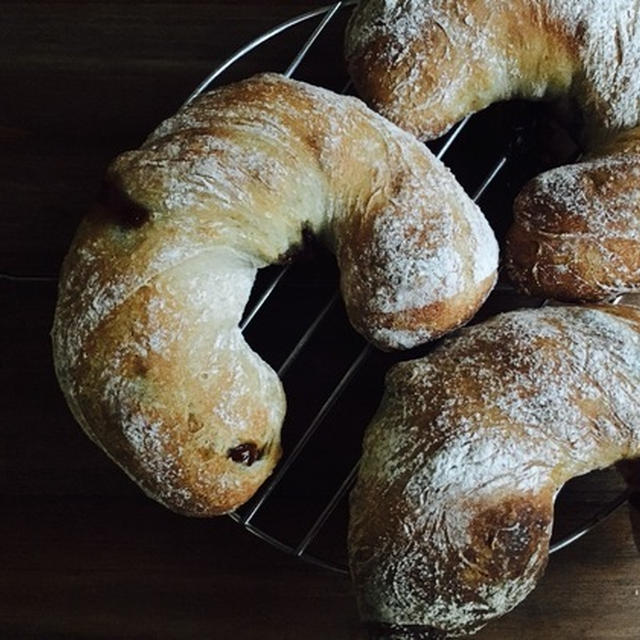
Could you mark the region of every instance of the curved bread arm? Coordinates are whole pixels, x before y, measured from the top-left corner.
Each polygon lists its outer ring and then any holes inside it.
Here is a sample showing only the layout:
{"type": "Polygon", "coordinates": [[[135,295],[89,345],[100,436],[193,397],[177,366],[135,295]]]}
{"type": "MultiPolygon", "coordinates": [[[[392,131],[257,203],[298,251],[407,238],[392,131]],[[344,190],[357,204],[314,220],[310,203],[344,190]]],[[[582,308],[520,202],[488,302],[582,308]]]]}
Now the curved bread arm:
{"type": "Polygon", "coordinates": [[[497,101],[517,97],[535,99],[568,95],[581,106],[593,134],[635,126],[638,122],[638,103],[640,84],[636,71],[640,61],[640,17],[637,0],[511,0],[505,3],[488,0],[363,0],[354,12],[347,31],[346,54],[353,80],[359,92],[377,110],[404,128],[423,138],[437,137],[460,119],[497,101]]]}
{"type": "Polygon", "coordinates": [[[122,154],[109,168],[104,196],[79,230],[63,267],[53,332],[56,371],[70,406],[81,425],[148,493],[179,512],[205,516],[230,511],[249,498],[274,467],[280,453],[279,432],[285,409],[284,393],[274,372],[247,345],[237,327],[258,268],[280,260],[301,244],[304,230],[319,234],[336,251],[347,309],[355,327],[383,348],[409,347],[433,338],[465,322],[486,297],[496,278],[497,246],[485,219],[447,170],[421,144],[367,109],[361,102],[274,75],[264,75],[203,95],[160,126],[138,150],[122,154]]]}
{"type": "Polygon", "coordinates": [[[640,127],[619,134],[579,163],[550,170],[530,181],[519,194],[514,205],[514,223],[508,233],[505,254],[505,267],[512,281],[522,290],[533,295],[549,296],[556,299],[597,301],[630,291],[636,291],[640,286],[640,127]]]}
{"type": "Polygon", "coordinates": [[[388,375],[386,395],[366,435],[359,479],[351,497],[349,543],[350,563],[363,619],[387,638],[460,637],[473,632],[517,606],[535,586],[547,562],[555,498],[562,485],[572,477],[625,460],[640,458],[640,413],[636,399],[640,378],[640,311],[630,307],[552,307],[503,314],[483,324],[462,330],[425,358],[396,366],[388,375]]]}

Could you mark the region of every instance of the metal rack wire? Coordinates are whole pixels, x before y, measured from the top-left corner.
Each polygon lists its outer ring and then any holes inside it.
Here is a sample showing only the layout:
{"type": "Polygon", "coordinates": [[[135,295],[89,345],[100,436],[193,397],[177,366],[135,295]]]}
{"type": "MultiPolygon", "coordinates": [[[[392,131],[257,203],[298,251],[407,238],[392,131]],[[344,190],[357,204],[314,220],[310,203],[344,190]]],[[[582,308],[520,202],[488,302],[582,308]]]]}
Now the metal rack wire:
{"type": "MultiPolygon", "coordinates": [[[[373,349],[365,344],[339,379],[293,447],[285,455],[275,473],[247,506],[230,516],[249,531],[279,549],[331,570],[346,573],[346,567],[338,562],[319,558],[307,551],[338,506],[343,502],[356,477],[358,466],[357,460],[330,498],[315,516],[311,525],[296,544],[286,543],[254,522],[257,515],[265,506],[277,488],[305,449],[330,412],[373,353],[373,349]]],[[[297,25],[319,19],[313,30],[284,73],[288,78],[293,75],[335,17],[341,12],[356,4],[358,0],[347,0],[312,10],[286,21],[263,34],[234,53],[207,77],[186,100],[185,105],[210,87],[226,71],[250,52],[297,25]]],[[[278,368],[278,375],[283,376],[295,362],[339,301],[339,296],[336,291],[325,303],[278,368]]],[[[587,533],[627,501],[631,494],[627,490],[575,531],[552,545],[551,554],[562,549],[587,533]]],[[[240,326],[243,331],[254,321],[265,304],[290,271],[290,266],[285,266],[280,269],[246,313],[240,326]]],[[[473,195],[473,201],[479,201],[510,161],[508,154],[504,153],[486,171],[483,179],[473,195]]],[[[456,126],[442,142],[436,157],[445,158],[471,120],[468,116],[456,126]]],[[[34,276],[24,277],[0,274],[0,279],[23,281],[50,281],[56,278],[34,276]]]]}

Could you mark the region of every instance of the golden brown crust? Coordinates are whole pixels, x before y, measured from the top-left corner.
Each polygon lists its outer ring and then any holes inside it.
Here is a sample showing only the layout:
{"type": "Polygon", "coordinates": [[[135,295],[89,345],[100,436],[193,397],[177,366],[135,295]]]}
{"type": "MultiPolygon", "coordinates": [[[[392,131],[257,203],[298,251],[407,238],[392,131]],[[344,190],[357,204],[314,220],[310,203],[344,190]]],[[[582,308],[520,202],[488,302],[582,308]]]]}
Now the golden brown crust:
{"type": "Polygon", "coordinates": [[[640,288],[640,155],[639,151],[640,128],[636,128],[612,140],[584,161],[574,165],[561,167],[544,173],[528,183],[517,197],[514,206],[514,223],[508,234],[505,255],[506,270],[518,288],[531,294],[565,300],[598,301],[640,288]]]}
{"type": "Polygon", "coordinates": [[[388,350],[384,343],[380,344],[380,336],[389,335],[396,335],[400,345],[404,335],[410,336],[414,331],[416,326],[429,326],[431,332],[430,337],[434,340],[465,324],[472,319],[478,309],[478,301],[486,299],[492,291],[496,281],[496,276],[492,275],[477,285],[474,298],[470,299],[466,292],[455,295],[443,302],[439,301],[421,308],[391,314],[379,313],[367,314],[365,323],[360,317],[357,310],[350,309],[349,313],[352,324],[361,334],[384,350],[388,350]],[[370,326],[376,327],[375,331],[371,332],[370,326]]]}
{"type": "Polygon", "coordinates": [[[534,587],[546,567],[555,496],[568,479],[622,460],[640,459],[640,417],[635,396],[640,380],[640,311],[633,307],[551,307],[503,314],[447,339],[425,358],[397,365],[389,372],[384,399],[366,434],[358,480],[352,493],[349,538],[350,565],[364,622],[388,627],[389,638],[411,638],[414,632],[436,637],[460,637],[473,632],[520,603],[534,587]]]}
{"type": "Polygon", "coordinates": [[[350,73],[358,92],[378,111],[407,130],[424,139],[432,139],[446,132],[455,122],[497,101],[516,97],[535,98],[556,96],[567,91],[579,66],[576,42],[558,20],[554,20],[543,3],[526,0],[499,2],[491,0],[397,0],[393,2],[365,0],[356,9],[348,27],[346,52],[350,73]]]}
{"type": "Polygon", "coordinates": [[[245,343],[238,326],[258,268],[277,261],[301,243],[308,230],[321,236],[337,251],[343,293],[354,325],[383,348],[410,347],[461,324],[483,302],[496,277],[497,247],[487,222],[451,175],[419,142],[367,109],[360,101],[273,75],[264,75],[203,95],[157,128],[140,149],[122,154],[110,166],[102,200],[82,224],[63,267],[53,332],[55,368],[71,409],[83,428],[146,492],[174,510],[193,515],[214,515],[232,510],[248,499],[271,472],[280,454],[279,433],[285,410],[284,391],[275,373],[245,343]]]}
{"type": "MultiPolygon", "coordinates": [[[[193,303],[198,294],[207,293],[211,306],[225,302],[218,289],[224,285],[216,273],[221,262],[215,252],[183,263],[142,285],[94,328],[82,345],[83,355],[67,370],[65,360],[58,353],[57,366],[70,380],[60,379],[80,423],[100,445],[148,494],[178,512],[199,516],[226,513],[246,501],[270,473],[280,456],[279,430],[284,414],[284,397],[278,378],[252,354],[237,331],[222,332],[212,316],[207,316],[207,305],[193,303]],[[232,451],[254,444],[256,452],[253,460],[234,461],[232,451]]],[[[235,283],[248,293],[251,282],[239,275],[235,283]]],[[[231,273],[232,265],[224,255],[224,274],[231,273]]]]}

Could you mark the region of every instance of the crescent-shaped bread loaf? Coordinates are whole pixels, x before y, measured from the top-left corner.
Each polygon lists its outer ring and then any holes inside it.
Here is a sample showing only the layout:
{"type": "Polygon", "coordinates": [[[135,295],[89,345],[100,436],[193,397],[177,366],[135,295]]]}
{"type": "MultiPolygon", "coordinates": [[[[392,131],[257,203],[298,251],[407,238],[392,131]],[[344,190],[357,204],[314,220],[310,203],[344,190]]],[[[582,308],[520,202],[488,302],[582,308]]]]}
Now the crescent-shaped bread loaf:
{"type": "Polygon", "coordinates": [[[52,337],[56,372],[72,412],[88,434],[151,496],[178,512],[195,515],[228,513],[249,498],[272,470],[280,454],[279,433],[285,410],[284,392],[275,372],[248,347],[238,326],[258,268],[280,261],[302,243],[305,230],[318,235],[335,251],[341,272],[341,289],[354,327],[383,349],[406,348],[432,339],[467,321],[487,296],[496,279],[497,245],[485,219],[447,169],[416,140],[366,108],[360,101],[274,75],[262,75],[200,96],[158,127],[138,150],[124,153],[109,167],[103,199],[83,222],[63,265],[52,337]]]}
{"type": "Polygon", "coordinates": [[[515,207],[516,223],[505,252],[507,270],[516,284],[528,293],[569,300],[600,300],[640,288],[640,163],[636,144],[630,151],[626,133],[621,142],[619,133],[640,125],[640,2],[631,0],[363,0],[356,9],[347,32],[347,56],[353,80],[361,95],[386,117],[424,139],[435,138],[464,117],[495,102],[512,98],[557,100],[575,107],[583,121],[583,143],[590,156],[580,165],[560,167],[533,180],[518,200],[515,207]]]}
{"type": "Polygon", "coordinates": [[[369,625],[373,638],[400,640],[460,637],[474,632],[519,604],[534,588],[547,564],[555,498],[563,484],[574,477],[627,459],[626,476],[632,485],[640,482],[640,408],[636,399],[640,385],[640,310],[627,306],[597,306],[589,307],[550,307],[506,313],[449,337],[426,357],[397,365],[388,373],[385,397],[366,434],[357,483],[352,493],[349,538],[350,565],[362,618],[369,625]]]}

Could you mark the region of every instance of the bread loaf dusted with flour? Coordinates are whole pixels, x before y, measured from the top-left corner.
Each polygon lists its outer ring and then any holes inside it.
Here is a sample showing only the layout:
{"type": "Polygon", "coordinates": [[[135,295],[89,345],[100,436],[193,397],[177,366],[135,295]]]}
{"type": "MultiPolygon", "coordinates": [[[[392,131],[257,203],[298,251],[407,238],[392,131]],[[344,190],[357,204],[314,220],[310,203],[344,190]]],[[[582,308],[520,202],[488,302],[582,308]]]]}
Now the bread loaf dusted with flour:
{"type": "Polygon", "coordinates": [[[635,128],[640,122],[640,3],[636,0],[415,0],[364,0],[355,11],[347,34],[347,57],[356,87],[374,108],[404,128],[425,139],[437,137],[462,118],[497,101],[514,98],[558,100],[574,106],[583,120],[582,135],[585,148],[592,156],[579,165],[559,168],[534,180],[515,203],[516,222],[506,249],[507,270],[516,284],[529,293],[570,300],[601,300],[640,288],[640,176],[637,144],[632,150],[620,140],[620,132],[635,128]]]}
{"type": "Polygon", "coordinates": [[[372,637],[397,640],[458,637],[472,633],[520,603],[535,586],[547,563],[555,497],[568,479],[627,459],[626,476],[633,485],[640,481],[640,412],[636,398],[640,382],[640,310],[633,307],[554,307],[505,313],[447,339],[425,358],[396,365],[388,375],[385,397],[365,436],[363,456],[356,485],[352,493],[349,538],[350,567],[356,587],[361,615],[372,631],[372,637]]]}
{"type": "Polygon", "coordinates": [[[489,293],[496,279],[497,247],[488,224],[448,170],[417,141],[366,108],[360,101],[274,75],[262,75],[199,97],[157,128],[139,150],[123,153],[109,168],[104,197],[81,225],[62,269],[53,333],[54,358],[59,381],[73,413],[88,434],[149,494],[178,512],[207,516],[230,511],[247,500],[270,473],[280,454],[279,433],[285,410],[285,397],[276,373],[249,348],[238,326],[258,268],[279,261],[301,243],[305,230],[320,236],[335,252],[341,272],[341,287],[351,321],[358,330],[382,348],[407,348],[436,337],[467,321],[489,293]]]}

